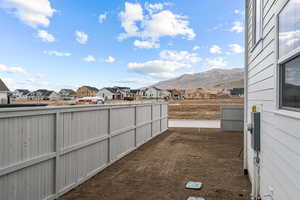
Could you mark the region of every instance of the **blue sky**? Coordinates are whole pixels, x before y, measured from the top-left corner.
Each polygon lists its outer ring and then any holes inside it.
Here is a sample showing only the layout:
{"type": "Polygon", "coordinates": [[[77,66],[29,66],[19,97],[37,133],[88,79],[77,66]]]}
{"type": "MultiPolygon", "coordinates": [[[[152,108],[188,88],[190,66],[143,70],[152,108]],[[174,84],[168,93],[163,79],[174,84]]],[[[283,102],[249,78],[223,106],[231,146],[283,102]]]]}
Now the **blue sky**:
{"type": "Polygon", "coordinates": [[[243,1],[230,0],[146,1],[139,0],[127,1],[120,0],[116,1],[82,0],[71,1],[63,0],[41,0],[37,2],[33,0],[0,0],[0,76],[11,89],[22,88],[34,89],[43,88],[58,90],[62,88],[76,88],[82,85],[91,85],[99,88],[107,86],[122,85],[136,88],[152,84],[158,81],[175,77],[185,73],[195,73],[217,68],[230,68],[243,67],[243,28],[244,8],[243,1]]]}

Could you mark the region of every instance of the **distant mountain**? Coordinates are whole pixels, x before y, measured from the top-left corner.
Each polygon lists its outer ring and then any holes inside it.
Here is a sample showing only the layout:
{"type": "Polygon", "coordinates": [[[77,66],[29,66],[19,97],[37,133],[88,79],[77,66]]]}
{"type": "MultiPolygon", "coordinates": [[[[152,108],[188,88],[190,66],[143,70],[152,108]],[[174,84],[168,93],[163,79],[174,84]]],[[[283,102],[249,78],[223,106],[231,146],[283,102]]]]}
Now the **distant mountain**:
{"type": "Polygon", "coordinates": [[[191,74],[185,74],[177,78],[172,79],[164,81],[162,81],[154,85],[152,85],[161,89],[186,88],[203,88],[207,89],[238,88],[242,88],[245,86],[243,85],[244,79],[244,69],[242,68],[237,68],[233,69],[213,69],[209,71],[199,73],[191,74]]]}

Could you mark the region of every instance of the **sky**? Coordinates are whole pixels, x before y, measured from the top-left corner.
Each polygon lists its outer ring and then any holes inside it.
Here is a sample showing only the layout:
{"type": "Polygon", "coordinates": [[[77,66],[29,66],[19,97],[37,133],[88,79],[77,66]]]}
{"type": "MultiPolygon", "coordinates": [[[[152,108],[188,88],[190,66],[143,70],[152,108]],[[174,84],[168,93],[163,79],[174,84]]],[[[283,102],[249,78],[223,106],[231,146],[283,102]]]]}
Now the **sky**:
{"type": "Polygon", "coordinates": [[[244,17],[244,8],[243,1],[231,0],[167,0],[133,0],[129,1],[117,0],[112,1],[86,0],[0,0],[0,77],[8,86],[11,90],[26,88],[32,90],[43,88],[57,91],[62,88],[69,88],[76,89],[84,84],[100,88],[118,85],[139,88],[188,73],[196,73],[218,68],[226,69],[243,67],[244,57],[244,29],[243,25],[244,17]]]}

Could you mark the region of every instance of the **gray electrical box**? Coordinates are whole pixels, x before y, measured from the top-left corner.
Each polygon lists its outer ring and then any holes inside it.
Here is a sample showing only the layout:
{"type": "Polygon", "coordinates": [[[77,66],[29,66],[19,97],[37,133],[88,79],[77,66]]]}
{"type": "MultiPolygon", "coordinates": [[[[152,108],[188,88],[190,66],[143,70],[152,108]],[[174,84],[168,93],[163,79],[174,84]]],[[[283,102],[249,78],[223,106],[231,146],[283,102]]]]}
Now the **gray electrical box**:
{"type": "Polygon", "coordinates": [[[260,137],[261,137],[260,131],[261,127],[260,128],[261,119],[260,112],[252,112],[251,115],[251,129],[250,131],[252,135],[251,138],[251,145],[254,150],[255,151],[259,152],[261,149],[261,141],[260,137]]]}

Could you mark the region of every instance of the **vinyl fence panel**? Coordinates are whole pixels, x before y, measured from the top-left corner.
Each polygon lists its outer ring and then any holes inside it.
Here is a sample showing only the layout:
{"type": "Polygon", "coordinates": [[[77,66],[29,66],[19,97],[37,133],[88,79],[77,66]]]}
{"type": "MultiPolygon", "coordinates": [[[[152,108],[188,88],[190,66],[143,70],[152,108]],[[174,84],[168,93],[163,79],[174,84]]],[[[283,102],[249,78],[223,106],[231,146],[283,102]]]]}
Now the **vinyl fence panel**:
{"type": "Polygon", "coordinates": [[[168,129],[168,105],[164,103],[153,103],[155,104],[108,105],[96,105],[32,108],[6,108],[0,110],[0,199],[19,200],[31,200],[54,199],[60,196],[88,179],[141,145],[168,129]]]}
{"type": "Polygon", "coordinates": [[[244,110],[243,106],[237,106],[227,105],[223,105],[225,106],[221,106],[221,129],[224,131],[241,131],[241,133],[244,129],[244,110]]]}

